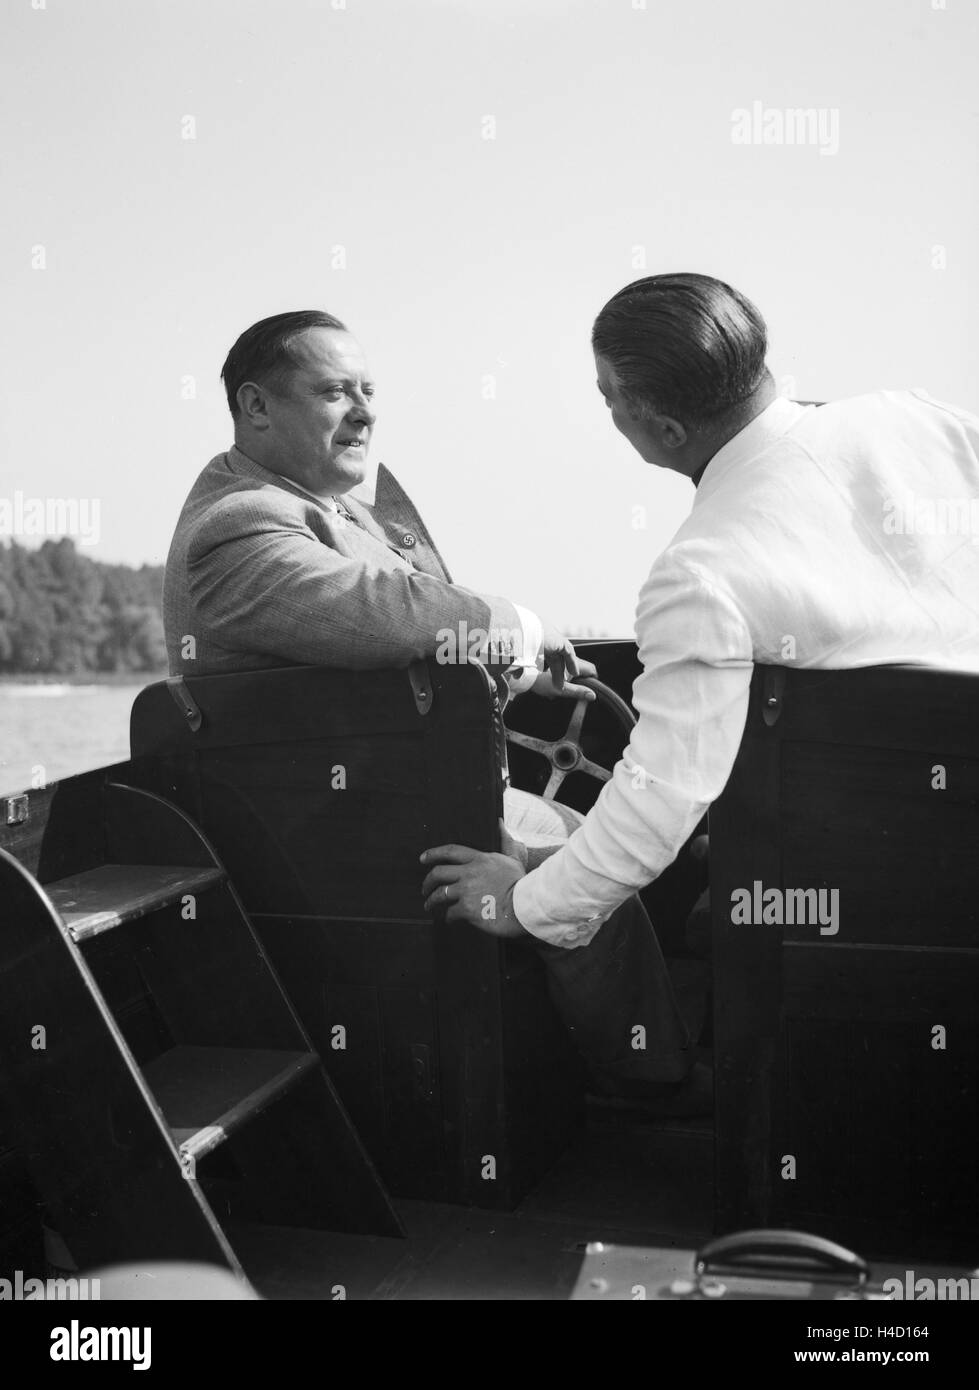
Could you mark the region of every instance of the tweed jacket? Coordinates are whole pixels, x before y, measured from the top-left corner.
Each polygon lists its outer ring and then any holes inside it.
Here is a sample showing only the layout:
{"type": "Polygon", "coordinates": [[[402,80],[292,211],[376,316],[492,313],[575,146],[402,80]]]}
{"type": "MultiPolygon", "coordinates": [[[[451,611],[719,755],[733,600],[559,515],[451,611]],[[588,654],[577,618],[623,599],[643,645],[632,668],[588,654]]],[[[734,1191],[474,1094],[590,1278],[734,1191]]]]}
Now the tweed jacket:
{"type": "Polygon", "coordinates": [[[405,666],[417,658],[434,655],[450,631],[466,650],[467,636],[478,630],[500,638],[502,655],[520,658],[521,619],[513,603],[454,584],[419,514],[392,474],[380,465],[374,505],[343,497],[353,523],[233,447],[206,464],[183,505],[167,559],[164,584],[164,622],[171,675],[205,675],[298,663],[364,670],[405,666]]]}

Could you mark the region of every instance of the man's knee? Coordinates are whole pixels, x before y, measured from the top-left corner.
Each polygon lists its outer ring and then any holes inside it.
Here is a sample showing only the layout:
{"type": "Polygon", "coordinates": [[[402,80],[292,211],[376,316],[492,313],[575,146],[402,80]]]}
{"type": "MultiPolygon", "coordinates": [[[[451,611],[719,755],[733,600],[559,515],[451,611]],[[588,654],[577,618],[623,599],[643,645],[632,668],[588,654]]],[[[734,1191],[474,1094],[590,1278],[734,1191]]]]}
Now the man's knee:
{"type": "Polygon", "coordinates": [[[504,822],[509,832],[525,844],[537,847],[558,846],[566,842],[585,818],[572,808],[517,789],[507,788],[504,794],[504,822]]]}

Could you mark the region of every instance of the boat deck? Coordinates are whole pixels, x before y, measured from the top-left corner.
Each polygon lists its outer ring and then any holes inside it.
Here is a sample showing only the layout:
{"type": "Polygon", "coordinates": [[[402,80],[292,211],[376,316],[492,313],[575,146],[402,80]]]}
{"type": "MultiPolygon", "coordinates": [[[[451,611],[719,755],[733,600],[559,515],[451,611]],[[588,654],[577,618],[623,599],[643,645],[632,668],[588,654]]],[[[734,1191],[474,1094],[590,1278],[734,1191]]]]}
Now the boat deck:
{"type": "MultiPolygon", "coordinates": [[[[588,1242],[677,1249],[677,1275],[690,1273],[689,1251],[706,1241],[712,1233],[713,1171],[713,1124],[711,1118],[659,1121],[638,1118],[634,1112],[589,1107],[584,1129],[540,1183],[511,1213],[414,1200],[395,1203],[408,1233],[408,1240],[344,1235],[279,1227],[238,1227],[233,1234],[234,1245],[258,1292],[273,1300],[331,1300],[340,1296],[367,1300],[567,1299],[576,1282],[588,1242]]],[[[678,1003],[692,1036],[698,1037],[703,1027],[708,969],[702,961],[674,958],[668,962],[678,1003]]],[[[698,1047],[697,1056],[710,1063],[711,1053],[698,1047]]]]}
{"type": "Polygon", "coordinates": [[[258,1292],[272,1300],[331,1300],[341,1297],[364,1300],[567,1299],[576,1282],[587,1243],[596,1241],[677,1249],[677,1274],[689,1273],[689,1252],[711,1234],[713,1135],[710,1120],[640,1122],[604,1111],[590,1112],[585,1129],[537,1188],[511,1213],[415,1201],[396,1203],[409,1235],[407,1240],[271,1227],[237,1228],[232,1239],[258,1292]]]}

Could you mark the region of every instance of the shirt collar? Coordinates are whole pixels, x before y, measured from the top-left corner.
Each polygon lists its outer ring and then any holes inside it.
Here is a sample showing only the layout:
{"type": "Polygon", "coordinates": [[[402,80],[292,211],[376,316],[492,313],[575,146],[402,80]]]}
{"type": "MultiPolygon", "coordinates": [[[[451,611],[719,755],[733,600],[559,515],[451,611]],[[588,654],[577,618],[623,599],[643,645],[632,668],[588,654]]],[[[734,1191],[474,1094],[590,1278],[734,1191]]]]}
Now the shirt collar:
{"type": "Polygon", "coordinates": [[[703,479],[712,482],[731,467],[761,454],[786,433],[813,407],[782,397],[778,397],[717,451],[697,476],[697,487],[703,479]]]}
{"type": "Polygon", "coordinates": [[[301,491],[328,510],[335,512],[339,512],[339,507],[336,499],[332,496],[324,497],[314,494],[296,481],[285,476],[285,475],[274,474],[274,475],[293,487],[301,491]]]}
{"type": "Polygon", "coordinates": [[[340,508],[332,497],[324,498],[314,494],[294,480],[267,468],[250,457],[236,445],[232,445],[228,455],[238,467],[255,476],[257,470],[258,476],[264,475],[268,478],[275,479],[303,493],[328,510],[338,512],[340,508]]]}

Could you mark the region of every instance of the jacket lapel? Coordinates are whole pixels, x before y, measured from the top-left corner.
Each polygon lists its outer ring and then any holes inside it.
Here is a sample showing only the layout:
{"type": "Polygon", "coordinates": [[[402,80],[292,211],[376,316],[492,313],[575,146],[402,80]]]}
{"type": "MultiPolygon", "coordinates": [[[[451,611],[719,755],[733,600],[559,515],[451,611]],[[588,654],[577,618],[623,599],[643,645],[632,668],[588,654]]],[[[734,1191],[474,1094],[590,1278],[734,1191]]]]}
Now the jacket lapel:
{"type": "MultiPolygon", "coordinates": [[[[395,549],[408,561],[422,571],[452,583],[449,571],[414,505],[394,476],[382,463],[378,467],[375,499],[372,505],[348,495],[342,498],[343,505],[373,538],[395,549]]],[[[286,489],[303,500],[309,501],[309,495],[286,479],[266,469],[233,446],[228,454],[236,471],[243,472],[259,480],[286,489]]]]}
{"type": "Polygon", "coordinates": [[[451,582],[451,576],[445,563],[413,503],[392,473],[382,464],[378,465],[375,498],[372,506],[351,497],[344,497],[344,503],[358,519],[370,516],[375,533],[379,528],[385,542],[399,551],[420,570],[451,582]]]}

